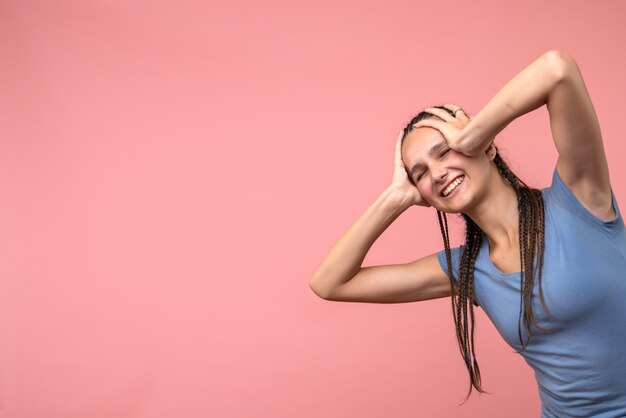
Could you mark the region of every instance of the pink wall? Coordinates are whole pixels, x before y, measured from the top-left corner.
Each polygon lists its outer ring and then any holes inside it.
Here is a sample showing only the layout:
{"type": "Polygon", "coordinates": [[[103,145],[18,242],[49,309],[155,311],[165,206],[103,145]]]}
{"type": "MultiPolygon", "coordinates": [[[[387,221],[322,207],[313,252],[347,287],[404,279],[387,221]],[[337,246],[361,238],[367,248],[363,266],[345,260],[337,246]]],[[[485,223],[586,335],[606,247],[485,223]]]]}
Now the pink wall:
{"type": "MultiPolygon", "coordinates": [[[[614,190],[620,204],[626,205],[626,169],[619,159],[624,156],[625,24],[626,2],[548,1],[430,1],[365,2],[353,0],[240,2],[79,0],[58,2],[7,0],[0,3],[0,400],[0,418],[343,417],[538,417],[539,401],[531,369],[503,342],[482,311],[478,310],[477,353],[488,395],[474,396],[460,407],[468,382],[454,334],[449,299],[392,305],[326,302],[308,288],[309,277],[333,243],[390,182],[396,132],[424,106],[446,102],[458,103],[474,114],[511,77],[548,49],[563,49],[578,59],[602,126],[614,190]]],[[[557,157],[544,108],[515,121],[499,137],[500,148],[523,178],[536,187],[547,187],[557,157]]],[[[443,247],[434,209],[414,207],[401,216],[373,247],[364,264],[408,262],[443,247]]]]}

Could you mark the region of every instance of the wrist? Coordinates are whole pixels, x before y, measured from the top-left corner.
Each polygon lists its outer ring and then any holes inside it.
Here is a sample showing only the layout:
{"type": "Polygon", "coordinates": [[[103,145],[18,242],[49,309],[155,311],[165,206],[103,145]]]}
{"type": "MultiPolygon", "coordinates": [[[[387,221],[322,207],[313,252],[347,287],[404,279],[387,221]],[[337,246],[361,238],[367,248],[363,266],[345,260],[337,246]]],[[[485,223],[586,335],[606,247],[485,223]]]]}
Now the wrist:
{"type": "Polygon", "coordinates": [[[410,199],[406,191],[397,185],[391,184],[383,191],[379,197],[380,203],[388,210],[393,212],[397,212],[398,215],[403,212],[407,209],[414,204],[410,199]]]}
{"type": "Polygon", "coordinates": [[[481,119],[484,115],[479,114],[460,130],[458,143],[463,144],[461,152],[462,152],[470,156],[476,156],[485,151],[494,139],[496,134],[504,128],[508,122],[504,122],[502,126],[495,127],[495,126],[487,124],[483,124],[481,119]]]}

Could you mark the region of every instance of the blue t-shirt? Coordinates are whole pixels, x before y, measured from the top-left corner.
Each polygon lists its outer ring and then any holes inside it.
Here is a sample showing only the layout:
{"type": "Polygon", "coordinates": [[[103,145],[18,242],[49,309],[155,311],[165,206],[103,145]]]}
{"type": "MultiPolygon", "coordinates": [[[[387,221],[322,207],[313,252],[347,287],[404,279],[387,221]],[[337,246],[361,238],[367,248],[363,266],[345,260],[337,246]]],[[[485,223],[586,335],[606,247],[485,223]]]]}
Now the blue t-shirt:
{"type": "MultiPolygon", "coordinates": [[[[534,370],[542,406],[542,418],[555,417],[626,417],[626,229],[612,190],[612,199],[617,218],[608,222],[601,220],[586,209],[562,180],[555,167],[551,186],[541,190],[545,208],[545,238],[544,261],[541,286],[549,317],[543,309],[539,299],[539,283],[536,278],[532,299],[533,313],[538,324],[549,331],[542,333],[533,327],[530,341],[521,355],[534,370]]],[[[522,350],[517,330],[520,310],[520,273],[503,273],[490,261],[488,237],[483,233],[482,245],[476,260],[474,275],[474,296],[477,303],[485,312],[507,343],[516,350],[522,350]]],[[[451,249],[453,270],[457,280],[462,246],[451,249]]],[[[436,255],[444,271],[448,271],[444,249],[436,255]]],[[[527,339],[522,318],[521,329],[524,343],[527,339]]]]}

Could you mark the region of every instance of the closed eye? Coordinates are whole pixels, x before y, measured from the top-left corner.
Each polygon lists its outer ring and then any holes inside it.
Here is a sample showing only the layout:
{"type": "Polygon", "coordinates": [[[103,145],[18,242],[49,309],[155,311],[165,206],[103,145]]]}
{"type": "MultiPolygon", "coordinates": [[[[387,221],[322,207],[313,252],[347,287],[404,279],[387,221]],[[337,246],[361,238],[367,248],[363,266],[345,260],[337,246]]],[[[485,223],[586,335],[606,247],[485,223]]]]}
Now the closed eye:
{"type": "MultiPolygon", "coordinates": [[[[424,170],[417,176],[416,181],[419,181],[423,176],[426,172],[428,170],[424,170]]],[[[451,148],[448,148],[441,152],[440,157],[440,158],[447,154],[450,150],[451,152],[451,148]]]]}

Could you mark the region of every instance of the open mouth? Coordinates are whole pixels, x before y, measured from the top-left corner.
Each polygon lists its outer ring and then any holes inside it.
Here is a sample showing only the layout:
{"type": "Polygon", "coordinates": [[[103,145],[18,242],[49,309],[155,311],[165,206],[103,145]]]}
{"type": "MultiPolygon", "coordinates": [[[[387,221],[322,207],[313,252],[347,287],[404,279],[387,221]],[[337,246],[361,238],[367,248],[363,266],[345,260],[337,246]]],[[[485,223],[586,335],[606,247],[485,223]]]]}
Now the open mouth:
{"type": "Polygon", "coordinates": [[[462,175],[458,177],[452,182],[452,183],[441,192],[442,197],[446,198],[453,194],[458,187],[463,181],[465,177],[466,176],[462,175]]]}

